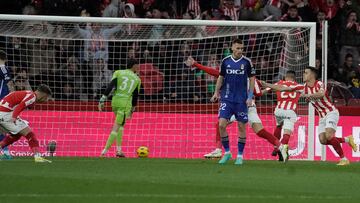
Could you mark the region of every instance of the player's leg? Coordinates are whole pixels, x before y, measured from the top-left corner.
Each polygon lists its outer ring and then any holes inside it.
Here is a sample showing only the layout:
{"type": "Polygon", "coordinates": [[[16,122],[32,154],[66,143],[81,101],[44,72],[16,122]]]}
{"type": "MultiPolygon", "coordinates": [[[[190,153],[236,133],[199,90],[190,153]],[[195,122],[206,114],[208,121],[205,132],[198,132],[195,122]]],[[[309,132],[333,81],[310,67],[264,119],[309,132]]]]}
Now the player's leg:
{"type": "Polygon", "coordinates": [[[261,121],[257,113],[256,107],[249,107],[248,112],[249,123],[254,132],[260,137],[265,139],[271,144],[274,146],[280,146],[280,144],[279,139],[278,139],[273,135],[266,130],[263,126],[261,121]]]}
{"type": "Polygon", "coordinates": [[[245,147],[246,141],[246,123],[238,121],[238,134],[239,132],[238,141],[238,152],[237,157],[235,163],[236,165],[240,165],[243,164],[243,155],[245,147]]]}
{"type": "MultiPolygon", "coordinates": [[[[1,159],[12,159],[12,156],[10,154],[9,149],[7,146],[2,148],[3,156],[2,155],[1,159]]],[[[0,142],[5,139],[6,135],[4,134],[0,134],[0,142]]]]}
{"type": "MultiPolygon", "coordinates": [[[[0,149],[2,150],[7,147],[21,138],[21,135],[15,135],[12,134],[4,136],[4,140],[3,138],[0,142],[0,149]]],[[[5,156],[4,155],[1,159],[10,159],[5,156]]],[[[5,155],[5,153],[3,154],[5,155]]]]}
{"type": "MultiPolygon", "coordinates": [[[[116,138],[119,144],[120,141],[121,144],[121,137],[119,141],[118,135],[119,134],[121,134],[122,137],[123,127],[124,122],[125,124],[126,115],[125,117],[125,112],[123,109],[114,107],[113,110],[115,114],[115,121],[113,125],[112,130],[108,138],[104,148],[101,154],[101,156],[104,156],[110,148],[115,140],[116,138]]],[[[121,148],[119,151],[121,152],[121,148]]],[[[118,149],[117,150],[118,152],[118,149]]]]}
{"type": "Polygon", "coordinates": [[[332,145],[334,149],[337,153],[341,159],[338,165],[346,165],[350,164],[349,160],[344,156],[344,153],[340,142],[335,136],[336,131],[339,118],[339,114],[337,110],[332,112],[328,113],[325,117],[320,119],[319,126],[319,130],[320,136],[319,134],[319,139],[322,144],[328,145],[332,145]]]}
{"type": "Polygon", "coordinates": [[[224,164],[229,160],[233,157],[232,156],[230,150],[228,133],[227,133],[226,129],[229,120],[233,114],[232,103],[228,102],[226,103],[222,103],[220,104],[219,113],[219,131],[221,139],[222,144],[225,151],[225,152],[222,158],[220,159],[219,164],[224,164]]]}
{"type": "Polygon", "coordinates": [[[216,137],[215,138],[216,148],[212,151],[211,152],[204,155],[205,158],[220,158],[222,155],[222,146],[220,133],[219,128],[219,121],[217,121],[215,125],[215,129],[216,129],[215,133],[216,137]]]}

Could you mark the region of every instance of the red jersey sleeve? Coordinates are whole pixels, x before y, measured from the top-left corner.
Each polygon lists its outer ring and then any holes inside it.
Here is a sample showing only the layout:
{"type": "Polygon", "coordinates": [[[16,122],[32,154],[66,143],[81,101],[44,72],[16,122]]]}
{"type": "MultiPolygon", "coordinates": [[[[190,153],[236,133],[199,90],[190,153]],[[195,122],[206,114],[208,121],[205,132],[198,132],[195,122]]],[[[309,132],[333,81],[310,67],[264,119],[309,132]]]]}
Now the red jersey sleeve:
{"type": "Polygon", "coordinates": [[[29,107],[35,103],[36,97],[34,93],[32,91],[31,93],[25,94],[25,95],[22,100],[16,107],[13,112],[12,118],[17,118],[22,111],[26,108],[29,107]]]}
{"type": "Polygon", "coordinates": [[[204,66],[196,62],[192,65],[194,66],[201,70],[205,71],[206,73],[215,77],[219,77],[220,73],[219,74],[219,70],[217,67],[216,69],[209,67],[204,66]]]}

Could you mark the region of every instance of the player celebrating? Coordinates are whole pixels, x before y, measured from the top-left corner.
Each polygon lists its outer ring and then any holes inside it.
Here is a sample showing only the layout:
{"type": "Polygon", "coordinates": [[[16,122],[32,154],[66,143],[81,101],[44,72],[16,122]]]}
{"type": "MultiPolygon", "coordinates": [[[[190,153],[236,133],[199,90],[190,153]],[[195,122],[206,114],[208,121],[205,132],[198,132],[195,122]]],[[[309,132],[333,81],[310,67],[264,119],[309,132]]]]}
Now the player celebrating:
{"type": "MultiPolygon", "coordinates": [[[[11,76],[9,68],[5,65],[7,58],[6,53],[2,50],[0,50],[0,99],[4,98],[9,92],[14,90],[13,83],[11,79],[11,76]]],[[[5,159],[10,159],[12,158],[8,149],[8,147],[4,147],[6,148],[3,148],[3,156],[0,158],[5,159]]],[[[1,134],[0,135],[0,141],[4,139],[5,137],[5,135],[1,134]]]]}
{"type": "MultiPolygon", "coordinates": [[[[280,144],[279,140],[266,130],[263,126],[256,109],[255,102],[248,108],[248,120],[251,127],[258,136],[265,139],[274,146],[279,146],[280,144]]],[[[204,71],[209,74],[217,78],[219,77],[219,72],[217,68],[207,67],[197,63],[191,56],[187,58],[186,65],[188,66],[192,66],[204,71]]],[[[221,157],[222,153],[221,147],[222,147],[221,140],[220,142],[219,121],[216,124],[216,149],[209,153],[204,155],[205,158],[217,158],[221,157]]],[[[254,96],[260,96],[264,93],[261,91],[260,82],[255,78],[254,91],[254,96]]],[[[236,120],[234,115],[232,115],[228,123],[229,124],[236,120]]],[[[283,160],[281,154],[279,154],[279,160],[281,161],[283,160]]]]}
{"type": "Polygon", "coordinates": [[[225,150],[224,155],[219,162],[220,164],[224,164],[233,157],[230,152],[228,133],[226,131],[226,127],[231,116],[234,115],[238,123],[239,136],[238,141],[238,153],[235,164],[240,166],[243,162],[243,152],[246,141],[246,130],[245,125],[248,120],[248,110],[247,106],[251,106],[253,101],[253,93],[255,78],[255,71],[250,60],[242,55],[244,46],[242,41],[239,39],[235,39],[232,43],[232,55],[225,57],[222,61],[220,68],[220,74],[217,80],[215,91],[211,101],[214,102],[220,99],[219,118],[219,129],[222,143],[225,150]],[[248,87],[248,77],[250,81],[249,88],[248,87]]]}
{"type": "MultiPolygon", "coordinates": [[[[335,134],[339,117],[339,113],[335,106],[331,103],[323,83],[317,80],[317,69],[309,66],[305,69],[303,77],[305,84],[302,88],[302,97],[305,97],[313,105],[315,109],[318,113],[320,117],[318,130],[320,143],[324,145],[332,145],[335,150],[341,158],[339,163],[337,165],[343,166],[344,165],[349,165],[350,161],[344,156],[343,150],[340,143],[346,142],[353,150],[355,153],[357,150],[357,146],[352,135],[344,138],[336,138],[335,134]]],[[[282,89],[285,91],[293,90],[295,88],[289,87],[282,89]]]]}
{"type": "Polygon", "coordinates": [[[280,139],[281,135],[281,130],[284,129],[284,134],[281,140],[281,145],[277,146],[282,154],[283,160],[285,163],[288,159],[288,143],[291,135],[294,130],[294,127],[297,120],[297,114],[295,113],[301,93],[297,90],[302,88],[302,86],[295,82],[295,72],[291,70],[288,70],[285,76],[285,80],[281,80],[273,85],[265,82],[261,80],[261,84],[265,87],[268,87],[276,91],[277,99],[277,105],[274,114],[276,119],[276,123],[277,127],[275,131],[274,136],[280,139]],[[286,87],[290,87],[293,89],[290,91],[282,91],[286,87]]]}
{"type": "Polygon", "coordinates": [[[7,146],[17,141],[23,136],[28,140],[29,145],[32,150],[34,154],[34,158],[35,162],[52,162],[42,157],[41,156],[39,150],[39,143],[35,135],[29,127],[27,121],[23,120],[19,117],[20,114],[24,109],[33,105],[37,102],[38,103],[46,102],[51,95],[51,91],[49,87],[45,85],[40,85],[35,92],[29,91],[16,91],[9,94],[1,100],[0,105],[0,126],[11,134],[7,136],[0,143],[0,150],[7,146]]]}
{"type": "Polygon", "coordinates": [[[125,157],[124,153],[121,150],[121,145],[123,132],[126,119],[130,119],[137,103],[138,94],[140,90],[141,81],[137,74],[139,68],[139,64],[137,60],[133,59],[129,59],[126,70],[118,70],[114,72],[112,80],[105,91],[99,102],[99,110],[102,111],[104,107],[104,103],[109,95],[113,88],[115,88],[114,96],[112,98],[112,109],[116,117],[113,127],[105,146],[100,156],[104,156],[111,146],[116,138],[117,149],[116,156],[119,157],[125,157]]]}

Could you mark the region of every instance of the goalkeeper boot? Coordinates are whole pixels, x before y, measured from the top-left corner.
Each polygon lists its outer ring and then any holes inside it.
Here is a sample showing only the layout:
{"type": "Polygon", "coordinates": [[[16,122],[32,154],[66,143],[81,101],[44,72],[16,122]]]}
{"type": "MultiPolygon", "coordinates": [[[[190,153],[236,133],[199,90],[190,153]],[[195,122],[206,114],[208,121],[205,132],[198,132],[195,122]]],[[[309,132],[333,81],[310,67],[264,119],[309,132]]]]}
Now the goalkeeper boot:
{"type": "Polygon", "coordinates": [[[339,166],[343,166],[351,164],[350,163],[350,161],[348,159],[344,157],[344,159],[343,157],[337,165],[339,166]]]}
{"type": "Polygon", "coordinates": [[[280,145],[279,149],[283,158],[283,162],[285,163],[287,162],[289,158],[288,151],[288,145],[286,144],[282,145],[284,144],[280,145]]]}
{"type": "Polygon", "coordinates": [[[211,152],[204,155],[205,158],[210,158],[208,159],[213,158],[221,158],[222,154],[222,150],[218,148],[216,149],[211,152]]]}
{"type": "Polygon", "coordinates": [[[123,152],[119,151],[116,152],[116,157],[119,158],[125,158],[125,154],[123,152]]]}
{"type": "Polygon", "coordinates": [[[347,137],[349,139],[348,144],[352,149],[355,153],[356,152],[358,148],[356,143],[355,143],[353,135],[351,135],[347,137]]]}
{"type": "Polygon", "coordinates": [[[52,161],[46,159],[40,156],[35,156],[34,159],[35,162],[38,163],[51,163],[52,161]]]}
{"type": "Polygon", "coordinates": [[[230,152],[226,152],[223,156],[218,163],[220,164],[224,164],[229,160],[232,158],[232,154],[230,152]]]}
{"type": "Polygon", "coordinates": [[[242,155],[238,155],[235,162],[235,165],[242,165],[243,163],[243,156],[242,155]]]}

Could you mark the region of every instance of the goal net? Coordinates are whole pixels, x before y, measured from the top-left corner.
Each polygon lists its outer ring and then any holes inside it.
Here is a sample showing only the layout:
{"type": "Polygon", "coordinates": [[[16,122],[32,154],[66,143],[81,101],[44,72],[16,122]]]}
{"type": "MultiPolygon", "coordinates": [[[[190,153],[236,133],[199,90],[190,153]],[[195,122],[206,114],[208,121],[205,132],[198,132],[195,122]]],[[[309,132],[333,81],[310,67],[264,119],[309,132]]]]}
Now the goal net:
{"type": "MultiPolygon", "coordinates": [[[[140,61],[140,76],[142,84],[137,108],[131,119],[126,122],[122,143],[122,149],[127,157],[135,157],[137,147],[146,146],[150,149],[150,157],[169,158],[200,158],[215,148],[215,126],[217,119],[218,103],[209,103],[214,90],[216,79],[202,71],[186,66],[185,60],[191,55],[198,63],[216,69],[220,64],[221,59],[230,54],[230,43],[235,38],[243,39],[245,47],[244,54],[252,60],[257,72],[257,78],[273,83],[282,78],[287,70],[295,70],[298,83],[302,81],[302,74],[305,68],[314,58],[314,42],[311,38],[313,25],[303,23],[251,22],[166,20],[154,19],[125,19],[42,16],[0,16],[0,39],[1,49],[6,51],[16,90],[33,89],[41,83],[49,85],[53,92],[53,100],[22,113],[22,118],[28,121],[41,141],[41,149],[46,155],[63,156],[81,156],[90,157],[99,156],[111,131],[114,120],[109,97],[105,112],[98,112],[97,107],[98,101],[111,79],[114,70],[125,69],[128,59],[134,58],[140,61]]],[[[292,159],[312,159],[312,147],[308,148],[308,142],[313,143],[313,133],[308,129],[313,129],[308,122],[308,104],[301,100],[298,110],[298,119],[290,145],[292,159]]],[[[271,145],[256,135],[251,128],[247,126],[247,141],[245,151],[245,159],[274,159],[270,154],[273,149],[271,145]]],[[[274,132],[275,124],[273,113],[276,102],[275,95],[271,93],[256,99],[257,108],[264,127],[270,132],[274,132]]],[[[10,148],[13,155],[29,155],[27,141],[21,140],[10,148]]],[[[232,151],[237,149],[237,126],[235,122],[228,127],[232,151]]],[[[114,157],[115,145],[106,155],[114,157]]]]}

